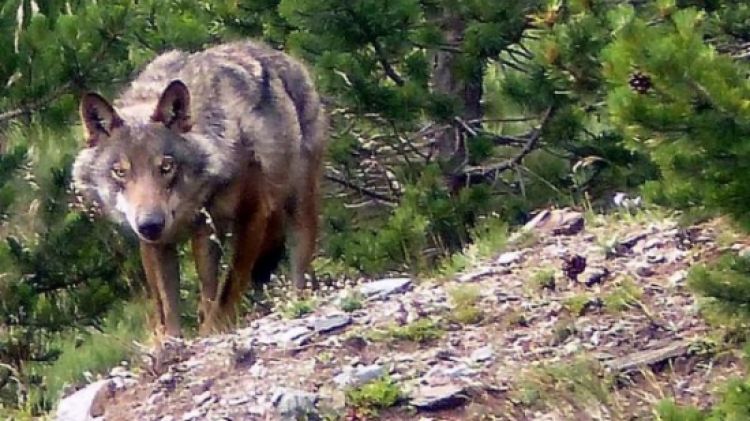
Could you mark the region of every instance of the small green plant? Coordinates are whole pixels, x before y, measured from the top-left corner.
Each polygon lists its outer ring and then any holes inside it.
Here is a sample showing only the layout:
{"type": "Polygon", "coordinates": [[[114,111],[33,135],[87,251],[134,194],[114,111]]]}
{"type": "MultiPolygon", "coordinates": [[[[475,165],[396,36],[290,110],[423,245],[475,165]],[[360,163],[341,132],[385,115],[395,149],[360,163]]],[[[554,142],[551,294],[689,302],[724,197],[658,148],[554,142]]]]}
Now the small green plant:
{"type": "Polygon", "coordinates": [[[513,400],[526,407],[534,407],[538,404],[541,397],[541,393],[536,383],[526,380],[519,382],[519,383],[511,395],[513,400]]]}
{"type": "Polygon", "coordinates": [[[384,377],[365,384],[357,388],[346,391],[346,402],[347,406],[356,410],[358,414],[370,417],[376,416],[380,410],[392,407],[397,404],[404,394],[396,383],[385,375],[384,377]]]}
{"type": "Polygon", "coordinates": [[[449,316],[451,320],[461,324],[474,324],[478,323],[483,319],[484,315],[483,311],[478,306],[481,299],[481,292],[478,286],[472,285],[457,286],[448,290],[448,294],[451,300],[453,307],[449,316]]]}
{"type": "Polygon", "coordinates": [[[520,310],[512,310],[507,313],[503,318],[506,324],[509,328],[520,326],[528,326],[529,322],[524,312],[520,310]]]}
{"type": "Polygon", "coordinates": [[[552,337],[551,341],[552,345],[557,345],[561,344],[578,331],[573,321],[565,319],[561,319],[553,326],[552,333],[552,337]]]}
{"type": "Polygon", "coordinates": [[[44,406],[53,405],[66,385],[81,383],[85,381],[84,372],[99,374],[104,373],[122,361],[130,359],[135,353],[134,341],[142,341],[146,338],[147,314],[145,301],[136,301],[116,306],[103,319],[101,330],[93,333],[83,332],[61,336],[54,344],[61,349],[60,357],[50,365],[33,366],[30,371],[34,375],[45,379],[45,390],[33,389],[30,401],[44,406]]]}
{"type": "Polygon", "coordinates": [[[551,290],[555,290],[555,272],[554,268],[545,268],[539,270],[535,272],[531,279],[531,283],[535,289],[540,290],[545,290],[543,289],[551,290]]]}
{"type": "Polygon", "coordinates": [[[642,292],[636,284],[630,278],[623,278],[615,282],[614,289],[603,297],[603,301],[605,309],[610,312],[620,312],[638,305],[642,296],[642,292]]]}
{"type": "Polygon", "coordinates": [[[421,344],[427,344],[441,338],[444,332],[440,326],[434,320],[427,318],[422,318],[403,326],[390,326],[384,330],[374,331],[367,335],[372,341],[387,342],[413,342],[421,344]]]}
{"type": "Polygon", "coordinates": [[[579,408],[584,407],[588,404],[598,404],[609,408],[611,401],[611,391],[614,379],[603,371],[598,363],[583,358],[567,363],[557,363],[540,366],[530,370],[523,375],[520,384],[519,400],[526,405],[541,405],[548,407],[567,405],[573,408],[579,408]]]}
{"type": "Polygon", "coordinates": [[[312,298],[306,298],[304,299],[293,300],[285,305],[280,309],[281,314],[286,318],[290,319],[294,319],[299,318],[312,312],[316,305],[316,301],[312,298]]]}
{"type": "Polygon", "coordinates": [[[621,241],[618,235],[612,235],[605,237],[597,237],[596,242],[603,255],[608,257],[612,256],[616,256],[618,253],[618,247],[621,241]]]}
{"type": "Polygon", "coordinates": [[[531,247],[538,243],[539,239],[536,233],[533,231],[525,229],[516,232],[509,243],[515,248],[521,249],[531,247]]]}
{"type": "Polygon", "coordinates": [[[505,221],[496,216],[492,216],[484,219],[471,230],[471,243],[461,251],[450,255],[446,258],[438,265],[437,274],[444,278],[449,278],[482,260],[490,257],[504,249],[508,242],[508,225],[505,221]]]}
{"type": "Polygon", "coordinates": [[[579,316],[583,315],[592,301],[592,298],[590,294],[583,293],[581,294],[576,294],[567,298],[562,305],[570,312],[570,314],[575,316],[579,316]]]}
{"type": "Polygon", "coordinates": [[[359,292],[355,291],[350,291],[341,297],[339,303],[339,308],[343,311],[350,313],[363,308],[363,304],[364,298],[359,292]]]}

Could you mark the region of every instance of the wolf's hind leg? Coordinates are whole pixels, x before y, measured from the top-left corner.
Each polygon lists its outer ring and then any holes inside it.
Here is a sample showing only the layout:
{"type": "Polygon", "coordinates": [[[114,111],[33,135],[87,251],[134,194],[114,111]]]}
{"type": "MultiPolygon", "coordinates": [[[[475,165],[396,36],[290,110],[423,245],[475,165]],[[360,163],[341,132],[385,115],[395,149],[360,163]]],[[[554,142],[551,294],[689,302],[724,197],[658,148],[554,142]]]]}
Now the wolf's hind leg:
{"type": "Polygon", "coordinates": [[[141,242],[140,247],[142,261],[148,282],[158,293],[157,305],[161,310],[160,318],[164,325],[164,333],[169,336],[180,337],[179,306],[179,263],[176,249],[174,245],[160,245],[141,242]]]}
{"type": "Polygon", "coordinates": [[[223,237],[222,232],[214,232],[215,225],[210,226],[202,220],[197,226],[192,236],[191,241],[192,250],[197,273],[200,283],[200,302],[198,312],[198,319],[201,326],[201,333],[204,333],[204,325],[213,305],[215,304],[218,287],[219,266],[221,257],[221,247],[220,243],[223,237]]]}
{"type": "MultiPolygon", "coordinates": [[[[292,225],[291,226],[292,234],[291,257],[291,274],[292,280],[298,292],[301,292],[305,287],[305,273],[309,268],[314,256],[316,249],[316,241],[319,221],[318,218],[318,185],[317,180],[311,180],[308,190],[300,194],[291,212],[292,225]]],[[[313,280],[313,287],[316,287],[314,279],[313,280]]]]}
{"type": "Polygon", "coordinates": [[[234,243],[232,263],[231,268],[221,289],[217,304],[213,309],[210,322],[210,329],[222,330],[235,321],[237,313],[237,307],[251,280],[251,274],[262,248],[269,215],[264,204],[257,203],[252,210],[243,212],[242,217],[236,221],[234,233],[234,243]]]}

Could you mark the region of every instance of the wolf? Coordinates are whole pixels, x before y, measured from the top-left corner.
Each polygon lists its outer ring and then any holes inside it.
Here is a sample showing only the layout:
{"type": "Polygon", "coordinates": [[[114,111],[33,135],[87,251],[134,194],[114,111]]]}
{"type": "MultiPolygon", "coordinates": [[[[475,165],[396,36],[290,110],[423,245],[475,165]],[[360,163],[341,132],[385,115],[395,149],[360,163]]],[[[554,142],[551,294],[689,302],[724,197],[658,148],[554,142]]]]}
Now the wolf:
{"type": "Polygon", "coordinates": [[[236,317],[236,307],[247,287],[267,281],[290,241],[290,276],[297,289],[301,291],[316,248],[319,205],[319,188],[328,119],[306,67],[289,55],[258,42],[246,41],[218,45],[195,53],[174,50],[161,54],[148,64],[112,104],[95,91],[84,94],[79,104],[85,143],[72,164],[73,187],[85,201],[102,210],[111,219],[131,228],[138,237],[142,262],[150,292],[154,298],[159,334],[180,337],[178,245],[189,239],[200,284],[199,316],[202,333],[221,328],[236,317]],[[219,283],[220,259],[225,239],[232,235],[232,258],[223,283],[219,283]]]}

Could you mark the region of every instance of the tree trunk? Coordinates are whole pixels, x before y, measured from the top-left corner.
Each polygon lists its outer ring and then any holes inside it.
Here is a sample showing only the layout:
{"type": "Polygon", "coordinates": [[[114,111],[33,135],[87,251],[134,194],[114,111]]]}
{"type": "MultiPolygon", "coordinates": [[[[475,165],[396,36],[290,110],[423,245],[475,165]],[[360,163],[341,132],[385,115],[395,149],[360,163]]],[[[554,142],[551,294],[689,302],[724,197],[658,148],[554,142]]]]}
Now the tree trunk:
{"type": "MultiPolygon", "coordinates": [[[[458,116],[465,122],[480,119],[482,115],[481,100],[483,92],[483,66],[480,58],[470,56],[450,48],[435,51],[433,58],[432,87],[434,92],[450,96],[459,100],[460,110],[458,116]]],[[[446,180],[451,191],[455,192],[460,189],[463,183],[460,171],[467,158],[465,129],[457,122],[453,120],[451,129],[440,132],[436,139],[436,146],[440,163],[446,180]]],[[[446,45],[460,47],[463,42],[466,25],[464,18],[450,10],[445,10],[441,19],[443,36],[446,45]]],[[[479,127],[479,123],[474,123],[470,126],[479,127]]]]}

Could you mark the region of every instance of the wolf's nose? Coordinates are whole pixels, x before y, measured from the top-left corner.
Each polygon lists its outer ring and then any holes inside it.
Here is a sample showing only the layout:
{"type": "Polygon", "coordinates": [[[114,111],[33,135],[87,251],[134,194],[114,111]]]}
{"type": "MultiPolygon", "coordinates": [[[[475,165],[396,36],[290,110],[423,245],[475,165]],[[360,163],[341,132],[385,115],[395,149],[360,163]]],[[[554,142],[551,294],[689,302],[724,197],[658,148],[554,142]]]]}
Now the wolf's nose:
{"type": "Polygon", "coordinates": [[[158,239],[164,228],[165,224],[164,216],[160,214],[149,214],[138,220],[138,232],[146,239],[152,241],[158,239]]]}

